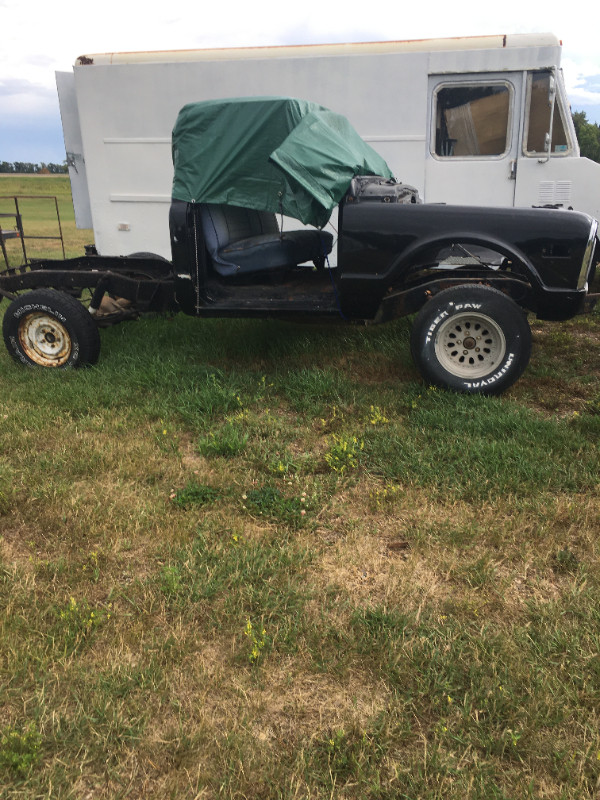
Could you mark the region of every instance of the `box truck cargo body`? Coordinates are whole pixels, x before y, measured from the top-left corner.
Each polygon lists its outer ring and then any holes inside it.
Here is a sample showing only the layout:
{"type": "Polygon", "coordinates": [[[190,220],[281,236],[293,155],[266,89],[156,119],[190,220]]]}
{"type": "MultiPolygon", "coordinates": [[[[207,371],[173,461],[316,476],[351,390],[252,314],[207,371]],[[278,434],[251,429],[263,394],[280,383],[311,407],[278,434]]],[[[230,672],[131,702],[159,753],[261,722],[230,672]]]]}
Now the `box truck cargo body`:
{"type": "Polygon", "coordinates": [[[106,256],[150,252],[170,258],[168,215],[172,186],[171,132],[179,110],[186,103],[217,98],[286,95],[313,101],[345,115],[365,140],[385,158],[397,179],[417,187],[424,202],[492,206],[551,206],[576,209],[600,218],[600,165],[580,156],[560,66],[561,43],[552,33],[394,42],[163,52],[93,54],[78,57],[72,73],[56,74],[69,170],[78,227],[93,227],[97,251],[106,256]]]}

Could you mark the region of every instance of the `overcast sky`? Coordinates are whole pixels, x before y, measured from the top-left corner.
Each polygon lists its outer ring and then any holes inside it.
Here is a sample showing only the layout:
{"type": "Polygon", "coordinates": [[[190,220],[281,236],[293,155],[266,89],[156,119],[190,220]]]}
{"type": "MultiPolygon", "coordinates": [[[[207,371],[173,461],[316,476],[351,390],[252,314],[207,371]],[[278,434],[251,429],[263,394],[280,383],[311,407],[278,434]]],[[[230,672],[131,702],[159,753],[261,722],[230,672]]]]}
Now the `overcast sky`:
{"type": "Polygon", "coordinates": [[[174,0],[161,4],[116,0],[88,3],[75,0],[0,0],[0,161],[63,162],[65,157],[54,77],[55,70],[70,70],[77,55],[88,53],[195,48],[393,40],[453,36],[541,32],[554,32],[563,42],[563,67],[572,110],[585,110],[590,121],[600,122],[600,50],[597,29],[600,15],[596,11],[586,14],[577,6],[549,0],[541,4],[526,4],[518,0],[505,0],[501,3],[436,1],[420,2],[373,0],[369,2],[308,0],[293,4],[268,0],[245,2],[238,0],[174,0]]]}

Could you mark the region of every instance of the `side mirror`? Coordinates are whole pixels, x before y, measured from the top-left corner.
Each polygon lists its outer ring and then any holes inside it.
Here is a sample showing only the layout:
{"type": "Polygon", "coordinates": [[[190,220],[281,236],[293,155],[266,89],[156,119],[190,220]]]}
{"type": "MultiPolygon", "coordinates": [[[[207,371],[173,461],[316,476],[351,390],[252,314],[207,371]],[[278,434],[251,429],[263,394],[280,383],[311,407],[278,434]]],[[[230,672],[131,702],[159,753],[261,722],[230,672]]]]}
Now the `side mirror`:
{"type": "Polygon", "coordinates": [[[549,77],[548,96],[548,102],[549,106],[553,106],[555,99],[557,90],[556,85],[556,80],[554,75],[550,73],[549,77]]]}
{"type": "Polygon", "coordinates": [[[550,110],[548,129],[544,136],[544,151],[547,155],[543,159],[538,159],[538,163],[545,163],[549,161],[552,144],[552,135],[554,118],[557,89],[556,77],[553,71],[548,74],[548,106],[550,110]]]}

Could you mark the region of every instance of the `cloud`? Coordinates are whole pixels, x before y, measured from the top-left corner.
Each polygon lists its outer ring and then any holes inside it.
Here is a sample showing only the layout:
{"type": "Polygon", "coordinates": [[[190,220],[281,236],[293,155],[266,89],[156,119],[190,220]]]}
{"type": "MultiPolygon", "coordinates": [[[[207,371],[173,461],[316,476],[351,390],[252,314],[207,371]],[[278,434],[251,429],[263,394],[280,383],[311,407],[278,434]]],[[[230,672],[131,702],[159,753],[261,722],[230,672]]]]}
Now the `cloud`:
{"type": "Polygon", "coordinates": [[[24,59],[24,63],[25,63],[33,67],[39,67],[45,69],[50,69],[55,63],[55,59],[48,55],[36,54],[28,56],[24,59]]]}
{"type": "Polygon", "coordinates": [[[584,107],[590,121],[595,122],[600,122],[600,82],[599,63],[587,60],[578,62],[566,57],[563,61],[563,70],[565,78],[566,89],[572,106],[577,109],[584,107]]]}
{"type": "Polygon", "coordinates": [[[0,0],[2,43],[0,50],[0,95],[3,114],[23,123],[28,116],[32,127],[52,118],[59,119],[54,73],[56,69],[70,71],[77,55],[105,52],[256,46],[405,39],[521,32],[527,34],[553,27],[564,43],[563,60],[567,90],[573,106],[595,109],[587,118],[600,120],[600,63],[595,26],[581,24],[580,17],[565,15],[563,0],[547,0],[542,21],[536,11],[523,8],[522,0],[507,0],[500,6],[483,5],[480,0],[463,0],[459,13],[448,15],[446,2],[433,0],[428,4],[413,4],[410,16],[402,3],[389,4],[389,0],[369,0],[367,13],[358,14],[352,4],[345,6],[342,14],[339,3],[325,3],[321,0],[305,0],[299,7],[282,6],[280,0],[257,0],[253,3],[225,0],[206,6],[195,0],[176,0],[140,15],[139,5],[118,0],[106,0],[83,15],[81,0],[0,0]]]}
{"type": "Polygon", "coordinates": [[[596,74],[598,75],[588,76],[584,79],[582,87],[585,91],[593,92],[598,94],[599,102],[600,100],[600,74],[596,74]]]}
{"type": "Polygon", "coordinates": [[[6,118],[13,116],[28,116],[34,119],[57,113],[58,103],[56,89],[40,85],[21,78],[9,78],[0,81],[0,96],[3,111],[2,116],[6,118]]]}
{"type": "Polygon", "coordinates": [[[7,79],[0,79],[0,97],[6,98],[16,95],[27,94],[33,97],[47,97],[49,93],[48,89],[45,87],[27,80],[19,78],[9,78],[7,79]]]}

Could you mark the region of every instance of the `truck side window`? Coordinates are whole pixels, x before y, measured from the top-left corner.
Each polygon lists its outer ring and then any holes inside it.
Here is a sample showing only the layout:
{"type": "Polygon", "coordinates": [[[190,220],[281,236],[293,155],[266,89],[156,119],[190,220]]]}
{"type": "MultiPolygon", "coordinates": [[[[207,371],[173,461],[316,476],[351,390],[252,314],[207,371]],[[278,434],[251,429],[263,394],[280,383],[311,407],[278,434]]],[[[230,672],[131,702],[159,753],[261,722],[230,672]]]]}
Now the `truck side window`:
{"type": "Polygon", "coordinates": [[[437,90],[435,102],[436,128],[435,154],[444,157],[487,156],[500,156],[506,152],[508,144],[508,132],[511,98],[511,93],[507,84],[447,85],[437,90]]]}
{"type": "MultiPolygon", "coordinates": [[[[525,153],[538,155],[547,152],[547,146],[546,135],[550,129],[551,106],[550,97],[550,82],[551,76],[549,72],[539,72],[528,75],[528,115],[525,153]]],[[[560,105],[557,96],[554,102],[554,112],[552,125],[551,146],[551,153],[564,153],[570,149],[563,121],[560,105]]]]}

